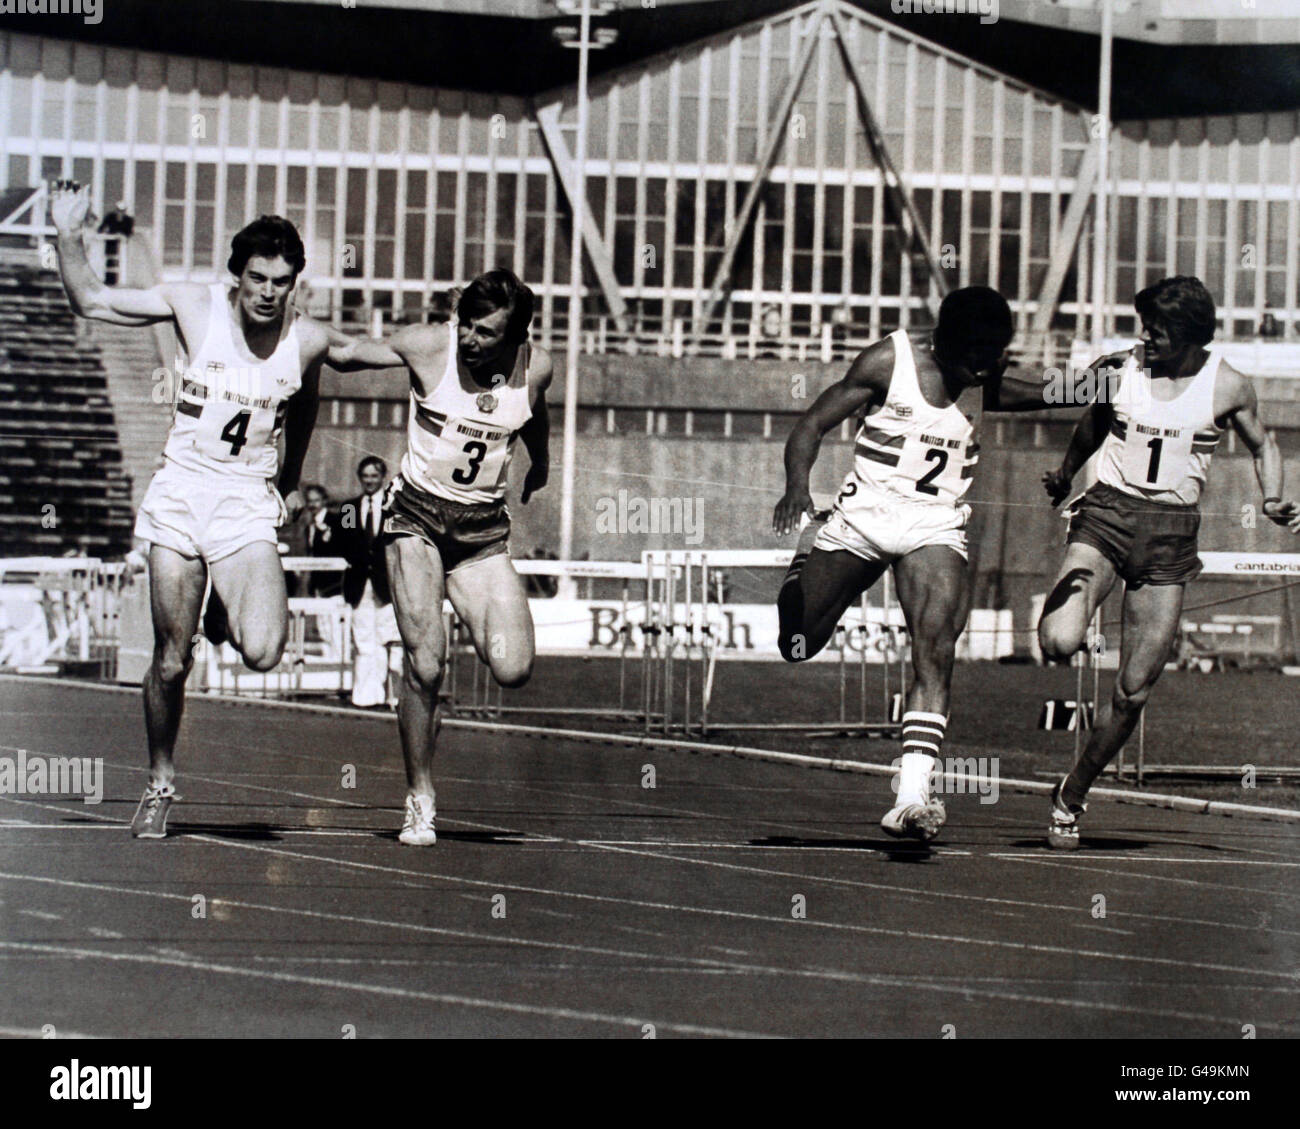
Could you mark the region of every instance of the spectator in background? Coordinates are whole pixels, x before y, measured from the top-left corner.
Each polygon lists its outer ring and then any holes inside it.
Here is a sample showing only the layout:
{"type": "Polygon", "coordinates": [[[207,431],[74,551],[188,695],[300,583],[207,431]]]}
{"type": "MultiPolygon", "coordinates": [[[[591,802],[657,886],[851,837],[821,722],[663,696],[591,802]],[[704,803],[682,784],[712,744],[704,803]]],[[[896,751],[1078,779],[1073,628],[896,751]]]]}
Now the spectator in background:
{"type": "Polygon", "coordinates": [[[98,234],[106,236],[104,243],[104,275],[106,285],[115,286],[119,283],[121,275],[122,241],[116,236],[127,237],[133,235],[134,219],[126,210],[126,201],[118,201],[99,223],[97,229],[98,234]]]}
{"type": "MultiPolygon", "coordinates": [[[[294,557],[327,557],[336,555],[332,544],[334,533],[329,521],[329,495],[320,484],[310,484],[303,488],[305,507],[299,516],[281,530],[282,541],[285,546],[282,554],[294,557]]],[[[329,597],[339,594],[343,588],[339,574],[327,572],[311,572],[306,574],[294,573],[286,576],[290,596],[305,594],[315,597],[329,597]]]]}
{"type": "Polygon", "coordinates": [[[98,227],[99,234],[129,237],[133,234],[134,224],[133,216],[127,211],[126,201],[118,201],[114,206],[103,218],[98,227]]]}
{"type": "Polygon", "coordinates": [[[452,320],[461,292],[461,288],[455,287],[445,291],[438,291],[431,294],[425,311],[428,324],[444,324],[452,320]]]}
{"type": "Polygon", "coordinates": [[[1283,328],[1276,318],[1271,308],[1266,304],[1257,333],[1259,338],[1278,338],[1283,336],[1283,328]]]}
{"type": "Polygon", "coordinates": [[[352,608],[352,637],[355,655],[351,704],[369,709],[393,701],[388,684],[390,656],[401,661],[395,650],[390,652],[387,644],[400,640],[392,603],[382,538],[382,491],[387,479],[387,464],[377,456],[367,456],[358,463],[357,474],[363,493],[343,503],[338,512],[330,515],[329,522],[332,531],[331,552],[349,561],[343,580],[343,597],[352,608]]]}
{"type": "Polygon", "coordinates": [[[773,305],[768,305],[761,311],[759,325],[759,339],[757,343],[757,356],[767,358],[781,357],[783,325],[783,319],[780,307],[773,305]]]}
{"type": "MultiPolygon", "coordinates": [[[[554,598],[558,591],[558,578],[552,575],[534,574],[528,574],[524,576],[526,594],[530,597],[554,598]]],[[[527,558],[533,560],[557,560],[556,554],[544,547],[539,546],[531,550],[527,558]]]]}

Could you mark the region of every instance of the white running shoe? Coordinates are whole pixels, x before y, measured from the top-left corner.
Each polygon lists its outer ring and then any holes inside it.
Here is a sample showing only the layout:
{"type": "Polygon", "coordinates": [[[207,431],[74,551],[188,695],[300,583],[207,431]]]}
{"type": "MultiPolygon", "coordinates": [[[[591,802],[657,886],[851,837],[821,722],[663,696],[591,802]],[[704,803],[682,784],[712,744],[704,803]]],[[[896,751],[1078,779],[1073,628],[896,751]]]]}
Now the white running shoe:
{"type": "Polygon", "coordinates": [[[405,816],[403,826],[398,837],[400,842],[406,845],[422,846],[433,845],[436,841],[436,834],[434,826],[435,802],[433,794],[412,794],[406,796],[405,816]]]}
{"type": "Polygon", "coordinates": [[[146,788],[132,820],[131,829],[133,837],[140,839],[163,839],[167,837],[167,816],[172,803],[178,798],[173,784],[157,785],[150,783],[146,788]]]}
{"type": "Polygon", "coordinates": [[[1078,822],[1078,816],[1086,811],[1087,804],[1075,804],[1067,805],[1063,799],[1062,793],[1066,778],[1063,777],[1052,792],[1052,806],[1047,839],[1050,848],[1060,850],[1077,850],[1080,845],[1078,822]]]}
{"type": "Polygon", "coordinates": [[[916,839],[925,842],[933,840],[946,821],[946,810],[942,800],[931,799],[923,803],[917,802],[899,803],[881,819],[881,829],[891,837],[916,839]]]}

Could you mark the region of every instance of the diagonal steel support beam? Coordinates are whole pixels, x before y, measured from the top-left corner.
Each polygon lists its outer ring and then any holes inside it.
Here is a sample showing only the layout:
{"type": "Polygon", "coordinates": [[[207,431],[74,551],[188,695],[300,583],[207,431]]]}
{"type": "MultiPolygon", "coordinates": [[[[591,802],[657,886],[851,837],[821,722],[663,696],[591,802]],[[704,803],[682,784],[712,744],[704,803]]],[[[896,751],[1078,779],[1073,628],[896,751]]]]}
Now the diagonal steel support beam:
{"type": "Polygon", "coordinates": [[[754,176],[747,189],[740,208],[732,225],[722,257],[715,271],[701,316],[694,326],[693,339],[699,341],[722,301],[729,284],[737,253],[755,213],[757,202],[785,139],[788,120],[812,58],[827,14],[824,9],[818,12],[804,34],[805,41],[795,64],[794,70],[783,92],[759,157],[754,176]]]}
{"type": "Polygon", "coordinates": [[[1100,160],[1100,140],[1097,139],[1085,150],[1076,176],[1075,187],[1059,233],[1056,249],[1043,282],[1030,331],[1032,339],[1036,340],[1049,332],[1066,274],[1074,254],[1085,215],[1092,201],[1100,160]]]}
{"type": "MultiPolygon", "coordinates": [[[[582,241],[597,276],[603,295],[620,331],[625,333],[628,328],[627,308],[621,293],[611,258],[590,208],[585,206],[582,210],[582,241]]],[[[572,209],[574,189],[574,162],[563,136],[559,121],[560,104],[556,102],[545,106],[530,105],[534,120],[537,124],[560,185],[572,209]]]]}
{"type": "MultiPolygon", "coordinates": [[[[865,80],[859,62],[850,49],[847,32],[839,12],[832,7],[829,13],[843,61],[855,94],[857,108],[871,154],[882,174],[885,190],[903,235],[903,249],[907,254],[917,249],[924,259],[931,278],[940,298],[948,293],[948,285],[927,237],[925,226],[916,207],[911,193],[898,174],[871,106],[865,80]]],[[[938,303],[930,299],[931,313],[937,319],[938,303]]]]}

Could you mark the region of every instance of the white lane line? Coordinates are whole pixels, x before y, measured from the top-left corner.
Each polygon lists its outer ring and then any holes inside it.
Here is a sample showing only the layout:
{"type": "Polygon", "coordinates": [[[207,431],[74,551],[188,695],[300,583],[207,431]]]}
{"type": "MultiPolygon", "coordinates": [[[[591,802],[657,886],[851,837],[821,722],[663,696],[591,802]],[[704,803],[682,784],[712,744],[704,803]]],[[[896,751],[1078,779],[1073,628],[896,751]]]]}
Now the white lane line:
{"type": "MultiPolygon", "coordinates": [[[[795,765],[884,777],[894,775],[891,767],[858,760],[791,753],[733,745],[721,745],[654,737],[644,737],[505,722],[448,718],[444,723],[445,729],[489,733],[506,736],[533,737],[577,744],[621,745],[631,752],[639,750],[684,751],[693,755],[726,755],[777,765],[795,765]]],[[[1300,810],[1237,804],[1096,785],[1092,791],[1093,798],[1191,813],[1287,822],[1300,821],[1300,810]]],[[[312,703],[240,698],[232,694],[205,695],[198,701],[268,711],[299,712],[357,720],[356,711],[340,707],[312,703]]],[[[84,690],[139,694],[135,688],[57,677],[0,673],[0,682],[26,683],[84,690]]],[[[1002,777],[1002,789],[1042,796],[1051,791],[1051,783],[1002,777]]],[[[395,714],[379,714],[370,719],[395,725],[395,714]]],[[[972,775],[965,778],[977,784],[988,778],[972,775]]]]}
{"type": "Polygon", "coordinates": [[[21,909],[16,912],[20,915],[35,918],[40,920],[55,921],[62,920],[62,915],[37,910],[25,909],[21,909]]]}
{"type": "MultiPolygon", "coordinates": [[[[1102,875],[1130,879],[1137,878],[1180,886],[1250,895],[1272,899],[1291,898],[1300,898],[1300,891],[1267,889],[1180,877],[1168,874],[1146,873],[1086,866],[1056,858],[1027,857],[1010,860],[1029,864],[1067,870],[1076,870],[1092,875],[1102,875]]],[[[1112,862],[1119,860],[1090,856],[1100,861],[1112,862]]]]}
{"type": "MultiPolygon", "coordinates": [[[[942,942],[1077,957],[1085,957],[1180,968],[1192,968],[1251,976],[1261,975],[1295,980],[1297,973],[1199,962],[1168,958],[1075,949],[1057,946],[909,930],[897,930],[880,927],[805,920],[805,925],[921,940],[932,940],[942,942]]],[[[618,847],[603,849],[725,869],[775,875],[784,873],[756,867],[651,852],[618,847]]],[[[759,915],[747,915],[759,920],[772,920],[759,915]]],[[[788,874],[784,876],[797,878],[808,877],[788,874]]]]}
{"type": "MultiPolygon", "coordinates": [[[[676,957],[671,954],[651,954],[465,931],[242,902],[234,899],[215,899],[228,906],[303,917],[369,925],[490,942],[659,963],[675,960],[691,965],[723,968],[741,974],[782,976],[893,988],[903,985],[892,976],[863,974],[839,970],[739,964],[714,958],[676,957]]],[[[956,984],[929,984],[909,981],[906,986],[937,992],[981,996],[1002,1001],[1029,1002],[1081,1010],[1098,1010],[1160,1018],[1171,1018],[1216,1023],[1228,1022],[1223,1016],[1104,1003],[1096,1000],[1064,999],[976,989],[956,984]]],[[[733,911],[543,890],[533,892],[611,903],[756,922],[888,935],[923,940],[929,935],[820,921],[793,922],[789,919],[733,911]]],[[[51,885],[188,902],[186,895],[35,876],[0,873],[0,877],[51,885]]],[[[371,864],[337,860],[253,844],[220,842],[226,845],[284,857],[335,863],[363,869],[410,875],[427,879],[440,877],[371,864]]],[[[983,943],[1025,950],[1035,949],[1074,956],[1137,960],[1112,954],[1002,942],[983,943]]],[[[1145,958],[1152,962],[1183,968],[1194,966],[1189,962],[1145,958]]],[[[508,884],[459,880],[500,890],[511,888],[508,884]]],[[[1261,969],[1225,969],[1218,970],[1260,975],[1261,969]]],[[[1256,1027],[1283,1030],[1283,1026],[1261,1020],[1256,1027]]]]}
{"type": "MultiPolygon", "coordinates": [[[[171,959],[143,954],[113,953],[52,945],[0,941],[0,949],[32,953],[45,957],[104,960],[178,967],[199,971],[378,995],[494,1010],[639,1027],[648,1022],[665,1030],[688,1034],[743,1038],[773,1038],[778,1036],[629,1017],[426,992],[230,966],[203,961],[171,959]]],[[[913,980],[906,987],[959,994],[964,998],[981,997],[1007,1001],[1227,1025],[1238,1020],[1167,1009],[1151,1009],[1099,1002],[983,990],[967,986],[934,984],[913,980]]],[[[899,987],[898,983],[887,977],[864,976],[850,978],[874,986],[899,987]]],[[[1289,1031],[1289,1025],[1255,1021],[1256,1029],[1289,1031]]],[[[720,975],[736,973],[736,969],[720,967],[698,971],[720,975]]],[[[828,973],[814,974],[823,979],[845,979],[828,973]]]]}
{"type": "MultiPolygon", "coordinates": [[[[950,891],[920,891],[914,887],[760,868],[740,867],[758,873],[822,883],[883,891],[922,901],[942,898],[1025,909],[1037,908],[1072,913],[1084,912],[1084,907],[959,893],[950,891]]],[[[640,905],[625,900],[565,891],[543,889],[490,882],[481,882],[453,875],[441,875],[330,858],[326,856],[305,855],[298,857],[345,866],[365,867],[427,880],[432,877],[463,884],[559,897],[573,897],[640,905]]],[[[1124,920],[1142,920],[1259,932],[1256,923],[1226,922],[1129,911],[1121,915],[1124,920]]],[[[202,842],[253,849],[258,845],[192,833],[187,838],[202,842]]],[[[488,829],[507,834],[521,834],[511,829],[463,821],[460,825],[488,829]]],[[[82,814],[79,809],[61,808],[54,805],[39,805],[42,810],[56,810],[72,814],[82,814]]],[[[1280,936],[1300,935],[1300,931],[1275,929],[1271,933],[1280,936]]],[[[96,816],[117,826],[125,825],[126,821],[106,816],[96,816]]],[[[1026,860],[1050,865],[1056,861],[1029,856],[1026,860]]],[[[577,846],[577,840],[543,840],[577,846]]],[[[1183,879],[1165,879],[1174,882],[1201,885],[1205,884],[1183,879]]],[[[0,795],[0,799],[14,802],[11,797],[0,795]]],[[[520,839],[519,846],[534,841],[520,839]]],[[[343,801],[360,806],[359,802],[343,801]]],[[[1223,887],[1234,891],[1237,887],[1223,887]]],[[[1096,873],[1092,868],[1081,868],[1096,873]]]]}
{"type": "Polygon", "coordinates": [[[54,1031],[53,1035],[46,1035],[46,1028],[27,1028],[8,1026],[0,1026],[0,1037],[13,1038],[46,1039],[47,1038],[69,1040],[94,1040],[102,1037],[74,1031],[64,1031],[52,1024],[46,1026],[54,1031]]]}
{"type": "MultiPolygon", "coordinates": [[[[1108,854],[1090,854],[1084,849],[1071,854],[1072,858],[1113,862],[1169,863],[1184,864],[1300,868],[1300,862],[1245,859],[1228,859],[1203,857],[1185,858],[1154,855],[1135,857],[1108,854]]],[[[1043,861],[1043,852],[991,852],[986,857],[992,858],[1043,861]]]]}
{"type": "Polygon", "coordinates": [[[0,941],[0,948],[39,953],[48,957],[81,960],[96,960],[182,968],[194,971],[266,981],[462,1007],[575,1021],[601,1023],[638,1030],[646,1023],[652,1023],[656,1028],[681,1034],[734,1038],[759,1038],[770,1037],[757,1033],[600,1012],[526,1004],[445,993],[439,993],[228,965],[198,960],[184,960],[135,953],[114,953],[63,946],[0,941]]]}
{"type": "MultiPolygon", "coordinates": [[[[1251,967],[1234,966],[1141,955],[1077,949],[1068,947],[924,932],[808,919],[797,923],[800,927],[810,927],[912,940],[926,940],[979,947],[1056,955],[1185,969],[1190,968],[1253,977],[1263,976],[1294,980],[1294,973],[1251,967]]],[[[769,925],[789,925],[790,919],[738,911],[618,898],[565,891],[518,887],[522,891],[552,896],[621,904],[642,908],[742,920],[769,925]]],[[[321,861],[333,861],[337,864],[389,871],[393,868],[344,860],[331,860],[251,843],[229,842],[228,846],[321,861]]],[[[604,848],[621,853],[640,854],[726,869],[778,875],[783,873],[759,868],[617,848],[604,848]]],[[[439,875],[437,879],[489,887],[498,890],[511,889],[511,885],[439,875]]],[[[807,970],[792,970],[790,974],[805,975],[807,970]]],[[[807,876],[785,875],[798,878],[807,876]]]]}

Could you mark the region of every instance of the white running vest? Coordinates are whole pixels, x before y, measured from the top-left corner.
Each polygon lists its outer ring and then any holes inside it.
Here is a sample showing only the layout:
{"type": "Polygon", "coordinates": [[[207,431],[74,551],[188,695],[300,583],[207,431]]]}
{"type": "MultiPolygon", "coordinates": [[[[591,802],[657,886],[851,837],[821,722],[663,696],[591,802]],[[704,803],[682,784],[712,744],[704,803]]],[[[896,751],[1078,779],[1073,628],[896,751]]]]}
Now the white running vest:
{"type": "Polygon", "coordinates": [[[236,331],[225,284],[212,284],[207,333],[191,358],[179,384],[171,429],[163,453],[166,461],[188,471],[258,480],[274,479],[278,466],[278,444],[288,399],[301,388],[302,374],[298,334],[293,310],[286,308],[280,341],[272,355],[262,362],[249,362],[245,351],[237,350],[233,335],[236,331]]]}
{"type": "Polygon", "coordinates": [[[496,390],[465,391],[459,377],[456,321],[449,322],[447,362],[439,382],[421,398],[412,386],[406,451],[400,467],[403,479],[432,494],[463,503],[491,503],[505,496],[510,458],[520,429],[532,416],[527,375],[531,349],[527,342],[520,347],[510,380],[496,390]]]}
{"type": "Polygon", "coordinates": [[[1098,452],[1097,480],[1121,491],[1159,504],[1196,505],[1205,482],[1212,455],[1222,435],[1214,416],[1214,397],[1221,356],[1214,351],[1183,392],[1171,401],[1156,401],[1151,395],[1151,378],[1140,368],[1135,350],[1123,364],[1113,404],[1113,423],[1098,452]]]}
{"type": "Polygon", "coordinates": [[[910,501],[933,502],[957,506],[968,489],[979,457],[974,424],[956,404],[938,408],[928,403],[920,391],[911,343],[905,330],[900,329],[889,335],[894,345],[894,365],[885,404],[877,411],[863,417],[856,436],[854,468],[845,484],[854,479],[878,491],[886,491],[910,501]]]}

